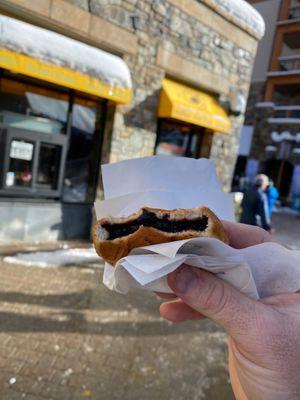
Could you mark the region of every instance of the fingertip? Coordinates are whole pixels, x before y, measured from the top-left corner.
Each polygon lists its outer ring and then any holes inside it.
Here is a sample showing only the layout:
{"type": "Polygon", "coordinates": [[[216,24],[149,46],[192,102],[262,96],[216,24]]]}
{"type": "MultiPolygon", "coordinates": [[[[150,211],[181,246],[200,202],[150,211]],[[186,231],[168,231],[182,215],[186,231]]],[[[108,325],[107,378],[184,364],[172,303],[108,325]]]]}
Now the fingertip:
{"type": "Polygon", "coordinates": [[[180,300],[174,300],[176,301],[162,303],[160,306],[160,313],[163,318],[169,321],[174,322],[183,322],[189,320],[199,320],[205,318],[202,314],[191,308],[180,300]]]}
{"type": "Polygon", "coordinates": [[[168,310],[169,309],[168,306],[169,303],[162,303],[159,308],[160,313],[161,317],[169,321],[172,321],[173,322],[172,318],[172,314],[169,313],[168,310]]]}

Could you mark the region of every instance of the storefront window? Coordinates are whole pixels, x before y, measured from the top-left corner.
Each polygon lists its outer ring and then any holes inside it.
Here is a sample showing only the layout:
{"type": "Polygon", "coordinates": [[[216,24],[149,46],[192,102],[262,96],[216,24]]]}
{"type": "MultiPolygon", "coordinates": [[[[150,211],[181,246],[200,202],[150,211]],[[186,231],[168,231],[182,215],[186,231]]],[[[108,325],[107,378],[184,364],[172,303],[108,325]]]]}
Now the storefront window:
{"type": "Polygon", "coordinates": [[[61,95],[61,97],[65,97],[66,99],[55,98],[56,93],[45,89],[41,89],[36,86],[10,80],[11,79],[1,79],[0,104],[0,123],[4,124],[9,127],[53,134],[58,134],[65,133],[68,110],[68,101],[66,95],[61,95]]]}
{"type": "Polygon", "coordinates": [[[92,167],[91,159],[93,151],[98,150],[93,148],[94,140],[96,118],[97,104],[89,101],[85,105],[81,104],[75,103],[73,107],[72,118],[71,134],[69,147],[66,164],[64,184],[63,195],[63,200],[69,202],[86,202],[93,201],[93,199],[88,199],[88,188],[90,179],[90,175],[95,173],[92,167]]]}
{"type": "Polygon", "coordinates": [[[10,144],[9,161],[9,166],[8,171],[6,174],[6,181],[5,183],[7,187],[30,187],[32,183],[32,168],[34,149],[34,144],[29,142],[17,140],[12,140],[10,144]]]}
{"type": "Polygon", "coordinates": [[[196,129],[190,126],[182,124],[161,120],[159,123],[158,134],[156,149],[156,155],[171,155],[176,156],[197,157],[199,153],[199,142],[201,139],[201,128],[196,129]]]}
{"type": "Polygon", "coordinates": [[[84,203],[93,203],[95,195],[97,175],[98,175],[102,133],[100,127],[103,116],[104,102],[75,94],[67,90],[39,85],[31,81],[12,79],[8,72],[3,72],[4,74],[0,80],[0,142],[2,146],[0,150],[0,195],[51,198],[65,202],[84,203]]]}

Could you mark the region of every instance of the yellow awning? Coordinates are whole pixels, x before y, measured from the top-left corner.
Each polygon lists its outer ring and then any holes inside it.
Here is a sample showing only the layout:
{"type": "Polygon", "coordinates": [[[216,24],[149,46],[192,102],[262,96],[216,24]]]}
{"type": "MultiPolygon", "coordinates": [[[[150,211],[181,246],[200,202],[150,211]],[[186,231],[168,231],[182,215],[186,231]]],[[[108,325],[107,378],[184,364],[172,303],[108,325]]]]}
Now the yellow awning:
{"type": "Polygon", "coordinates": [[[165,78],[163,81],[158,114],[159,117],[167,118],[171,118],[179,120],[208,128],[215,131],[226,133],[230,131],[231,124],[227,114],[223,108],[218,104],[214,97],[208,94],[165,78]]]}
{"type": "Polygon", "coordinates": [[[131,79],[128,67],[121,58],[93,47],[51,31],[5,16],[0,15],[0,67],[21,74],[96,96],[104,98],[120,103],[128,103],[131,99],[131,79]]]}
{"type": "Polygon", "coordinates": [[[119,86],[109,86],[102,82],[88,75],[80,73],[67,68],[46,63],[23,54],[16,53],[12,51],[0,48],[0,67],[7,69],[13,72],[18,73],[65,87],[76,90],[120,103],[128,103],[131,99],[131,89],[118,87],[119,86]]]}

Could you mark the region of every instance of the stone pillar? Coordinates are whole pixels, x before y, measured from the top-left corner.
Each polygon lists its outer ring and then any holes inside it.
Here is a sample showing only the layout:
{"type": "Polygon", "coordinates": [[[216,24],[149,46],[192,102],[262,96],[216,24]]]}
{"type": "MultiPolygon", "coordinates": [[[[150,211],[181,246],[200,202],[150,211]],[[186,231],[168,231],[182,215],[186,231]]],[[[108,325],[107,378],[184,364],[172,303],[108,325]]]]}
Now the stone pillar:
{"type": "Polygon", "coordinates": [[[239,117],[231,117],[231,130],[229,134],[214,133],[213,143],[212,145],[210,157],[214,162],[218,176],[223,184],[223,189],[226,191],[230,191],[231,187],[232,178],[237,156],[237,152],[239,143],[239,135],[244,118],[244,115],[239,117]]]}
{"type": "Polygon", "coordinates": [[[268,118],[272,117],[274,108],[274,103],[258,103],[254,109],[254,125],[253,136],[250,154],[250,158],[254,158],[263,161],[266,159],[265,147],[271,144],[270,129],[270,125],[268,122],[268,118]]]}

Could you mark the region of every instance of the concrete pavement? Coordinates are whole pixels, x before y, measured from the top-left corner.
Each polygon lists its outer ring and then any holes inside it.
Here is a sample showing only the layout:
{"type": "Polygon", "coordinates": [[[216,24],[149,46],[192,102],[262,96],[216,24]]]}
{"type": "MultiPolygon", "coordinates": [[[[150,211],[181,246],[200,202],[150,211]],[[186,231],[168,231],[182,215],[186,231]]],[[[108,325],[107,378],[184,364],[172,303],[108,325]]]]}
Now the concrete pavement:
{"type": "Polygon", "coordinates": [[[297,218],[297,214],[293,212],[287,212],[284,210],[280,210],[272,215],[272,226],[274,227],[275,231],[274,235],[277,240],[281,243],[293,249],[300,249],[300,219],[297,218]]]}
{"type": "Polygon", "coordinates": [[[226,335],[210,322],[196,322],[174,325],[161,320],[158,311],[160,300],[150,293],[136,292],[125,297],[109,291],[101,283],[102,270],[99,265],[81,265],[77,267],[48,268],[44,269],[2,263],[0,289],[0,352],[1,356],[0,373],[0,400],[30,399],[65,400],[90,399],[121,400],[186,399],[214,399],[227,400],[232,399],[226,367],[226,335]]]}

